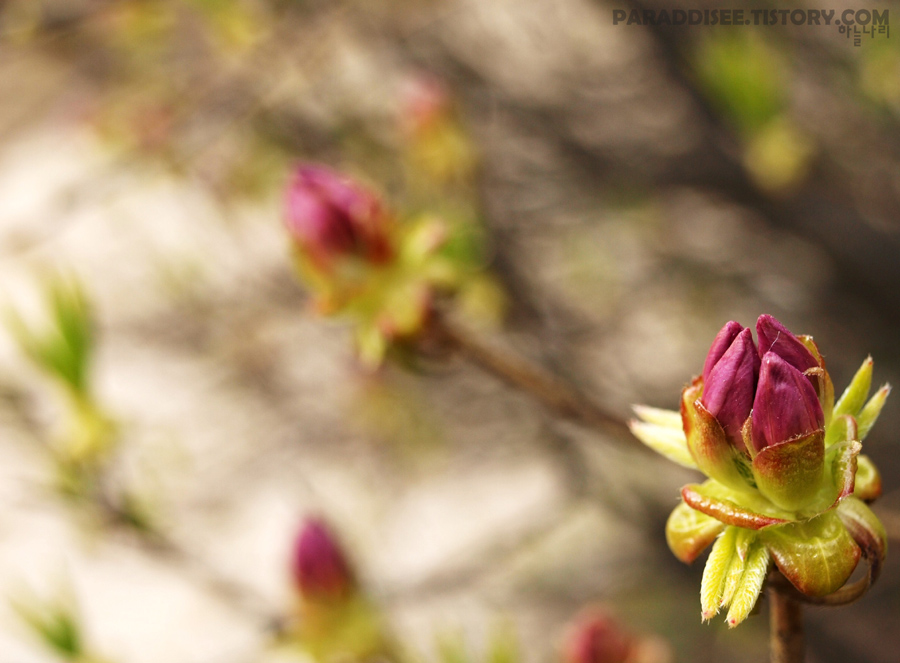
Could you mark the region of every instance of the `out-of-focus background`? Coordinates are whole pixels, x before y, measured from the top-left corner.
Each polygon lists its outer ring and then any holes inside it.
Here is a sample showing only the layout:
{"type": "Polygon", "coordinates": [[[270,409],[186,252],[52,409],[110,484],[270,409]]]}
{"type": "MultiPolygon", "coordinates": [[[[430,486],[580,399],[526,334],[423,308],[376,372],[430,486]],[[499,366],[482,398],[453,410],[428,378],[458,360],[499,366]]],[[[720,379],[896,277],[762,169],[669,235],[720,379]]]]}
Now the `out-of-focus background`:
{"type": "MultiPolygon", "coordinates": [[[[730,318],[751,326],[759,313],[772,313],[797,333],[814,334],[840,391],[869,352],[876,359],[875,382],[900,382],[900,36],[866,26],[614,26],[613,10],[713,8],[716,4],[579,0],[5,0],[0,12],[0,307],[39,317],[41,284],[52,273],[78,277],[93,305],[99,328],[93,371],[97,394],[124,432],[117,471],[192,562],[137,546],[127,537],[81,521],[76,509],[54,494],[44,445],[60,424],[59,393],[23,356],[4,328],[0,344],[0,663],[57,661],[6,601],[70,594],[92,647],[110,662],[237,663],[274,659],[260,615],[290,609],[290,547],[303,514],[318,513],[331,521],[398,636],[418,655],[433,661],[436,639],[457,632],[479,653],[497,623],[512,626],[526,662],[557,661],[563,627],[585,605],[600,604],[634,631],[667,639],[677,661],[760,661],[767,655],[766,611],[730,632],[721,618],[701,626],[698,593],[702,563],[683,567],[665,548],[663,523],[692,473],[601,435],[560,421],[522,394],[461,361],[411,371],[389,366],[370,376],[354,362],[350,333],[339,321],[317,318],[292,270],[281,218],[282,191],[295,161],[323,162],[367,179],[398,207],[477,218],[482,261],[506,294],[504,321],[480,332],[569,379],[625,419],[635,401],[674,408],[682,385],[700,369],[713,334],[730,318]],[[433,104],[442,108],[451,129],[423,148],[415,131],[433,104]]],[[[862,601],[848,608],[807,610],[809,661],[897,661],[900,571],[891,554],[882,579],[862,601]]],[[[895,537],[900,530],[899,408],[890,400],[865,449],[883,472],[885,495],[874,507],[895,537]]],[[[890,10],[889,32],[900,12],[896,3],[874,2],[867,9],[890,10]]],[[[845,5],[823,2],[791,7],[845,10],[845,5]]]]}

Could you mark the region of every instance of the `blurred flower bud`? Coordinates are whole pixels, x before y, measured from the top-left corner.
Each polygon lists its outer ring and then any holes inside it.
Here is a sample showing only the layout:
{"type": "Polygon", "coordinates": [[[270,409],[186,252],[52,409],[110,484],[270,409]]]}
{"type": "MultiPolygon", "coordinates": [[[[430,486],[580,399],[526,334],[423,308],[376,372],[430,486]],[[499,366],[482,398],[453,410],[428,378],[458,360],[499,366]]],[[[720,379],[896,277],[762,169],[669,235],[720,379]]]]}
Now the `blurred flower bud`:
{"type": "Polygon", "coordinates": [[[371,263],[380,264],[389,260],[393,253],[388,234],[389,218],[376,195],[350,179],[322,166],[301,165],[296,171],[287,191],[285,202],[286,226],[297,244],[319,269],[328,271],[334,259],[341,257],[355,257],[371,263]]]}
{"type": "Polygon", "coordinates": [[[708,355],[704,371],[704,387],[701,402],[721,425],[729,441],[739,449],[746,451],[741,433],[742,426],[750,415],[759,372],[760,360],[749,328],[742,329],[738,323],[730,322],[719,332],[708,355]],[[725,342],[732,339],[726,349],[725,342]]]}
{"type": "Polygon", "coordinates": [[[811,368],[819,367],[818,361],[802,342],[772,315],[764,314],[757,319],[757,330],[760,358],[769,352],[773,352],[799,371],[803,372],[811,368]]]}
{"type": "Polygon", "coordinates": [[[635,641],[632,635],[623,630],[618,623],[602,611],[593,610],[576,622],[569,631],[564,642],[563,651],[563,663],[625,663],[631,660],[635,647],[635,641]]]}
{"type": "Polygon", "coordinates": [[[311,518],[305,521],[295,543],[292,564],[292,571],[295,584],[304,599],[315,601],[339,601],[348,597],[355,592],[356,583],[349,565],[340,547],[331,531],[321,519],[311,518]]]}
{"type": "Polygon", "coordinates": [[[443,84],[436,77],[423,74],[411,78],[407,83],[403,92],[403,110],[402,121],[405,129],[410,135],[417,136],[432,129],[438,124],[448,118],[452,108],[451,98],[443,84]]]}
{"type": "Polygon", "coordinates": [[[805,435],[822,428],[824,424],[824,415],[816,393],[808,379],[789,362],[774,352],[768,352],[763,356],[758,388],[753,405],[751,441],[757,452],[790,439],[805,435]]]}

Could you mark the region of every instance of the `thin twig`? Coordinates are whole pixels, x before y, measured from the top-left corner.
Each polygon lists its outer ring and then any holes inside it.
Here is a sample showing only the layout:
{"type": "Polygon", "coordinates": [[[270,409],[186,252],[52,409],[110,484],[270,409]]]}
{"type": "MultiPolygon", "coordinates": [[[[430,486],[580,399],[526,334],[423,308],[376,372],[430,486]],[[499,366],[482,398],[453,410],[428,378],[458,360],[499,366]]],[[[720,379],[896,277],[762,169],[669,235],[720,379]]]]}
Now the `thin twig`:
{"type": "Polygon", "coordinates": [[[770,663],[804,663],[804,643],[802,605],[775,583],[769,587],[770,609],[770,663]]]}
{"type": "Polygon", "coordinates": [[[589,398],[572,385],[540,366],[520,356],[499,348],[480,339],[447,321],[444,317],[438,315],[433,330],[447,346],[461,354],[484,370],[532,396],[553,412],[593,429],[635,442],[633,446],[638,447],[625,421],[589,398]]]}

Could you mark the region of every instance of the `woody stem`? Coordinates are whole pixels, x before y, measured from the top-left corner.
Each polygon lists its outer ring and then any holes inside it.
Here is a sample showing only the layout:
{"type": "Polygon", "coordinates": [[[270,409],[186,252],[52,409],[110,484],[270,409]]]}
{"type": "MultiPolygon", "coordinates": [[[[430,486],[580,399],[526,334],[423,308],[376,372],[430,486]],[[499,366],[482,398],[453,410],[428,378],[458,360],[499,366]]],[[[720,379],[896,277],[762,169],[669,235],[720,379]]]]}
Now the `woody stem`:
{"type": "Polygon", "coordinates": [[[779,587],[773,584],[769,589],[770,609],[770,663],[804,663],[804,643],[802,605],[779,587]]]}
{"type": "Polygon", "coordinates": [[[617,438],[634,441],[625,422],[588,397],[570,383],[530,360],[489,343],[452,324],[442,317],[435,322],[436,331],[446,344],[477,366],[512,386],[528,394],[557,415],[593,429],[612,434],[617,438]]]}

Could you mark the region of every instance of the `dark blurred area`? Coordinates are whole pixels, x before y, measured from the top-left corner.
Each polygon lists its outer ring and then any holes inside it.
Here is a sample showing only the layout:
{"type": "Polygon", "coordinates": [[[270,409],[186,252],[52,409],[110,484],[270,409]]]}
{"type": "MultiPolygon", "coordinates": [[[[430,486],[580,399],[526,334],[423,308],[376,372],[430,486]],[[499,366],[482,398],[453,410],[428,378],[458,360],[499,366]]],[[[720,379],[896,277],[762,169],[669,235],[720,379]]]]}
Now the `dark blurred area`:
{"type": "MultiPolygon", "coordinates": [[[[22,293],[37,269],[72,269],[96,296],[102,329],[100,381],[111,400],[138,428],[136,445],[153,455],[158,438],[177,437],[194,460],[188,471],[176,460],[158,487],[186,545],[278,601],[277,574],[245,569],[241,554],[273,564],[291,535],[278,529],[306,508],[325,513],[348,533],[364,573],[403,635],[428,652],[434,630],[462,627],[476,642],[493,618],[506,616],[517,627],[526,661],[556,660],[561,626],[585,604],[604,603],[633,628],[668,639],[678,661],[762,661],[767,645],[764,615],[730,632],[720,618],[701,626],[698,597],[701,563],[685,568],[668,553],[663,534],[665,519],[692,474],[554,418],[491,377],[461,364],[365,379],[353,368],[341,326],[312,317],[292,276],[280,233],[279,199],[293,162],[314,160],[353,172],[376,184],[398,208],[476,217],[484,230],[482,262],[506,292],[509,311],[502,328],[486,332],[572,381],[626,419],[634,402],[674,409],[682,386],[700,369],[711,338],[727,319],[750,325],[764,311],[819,343],[839,392],[868,353],[874,357],[876,384],[900,380],[900,3],[874,2],[866,8],[889,12],[888,30],[841,31],[837,25],[613,25],[613,10],[716,9],[717,3],[605,2],[590,0],[246,0],[7,0],[0,4],[0,275],[6,293],[22,293]],[[422,157],[409,150],[410,89],[440,85],[461,131],[422,157]],[[419,157],[447,167],[440,187],[421,186],[419,157]],[[454,163],[475,171],[472,180],[454,180],[454,163]]],[[[882,578],[864,599],[848,608],[807,611],[808,661],[894,663],[900,646],[900,567],[891,551],[882,578]]],[[[26,438],[44,396],[4,344],[0,351],[0,444],[26,438]]],[[[895,452],[899,412],[891,399],[864,447],[884,478],[884,497],[874,505],[896,544],[900,531],[900,459],[895,452]]],[[[4,587],[13,588],[22,556],[19,517],[6,516],[4,587]]],[[[188,658],[151,657],[147,660],[256,660],[252,636],[188,658]]],[[[129,624],[124,616],[113,630],[124,652],[129,624]]],[[[791,8],[844,11],[848,6],[828,2],[791,8]]],[[[217,638],[227,619],[193,636],[217,638]]],[[[737,3],[748,11],[777,5],[737,3]]],[[[102,563],[85,577],[103,577],[102,563]]]]}

